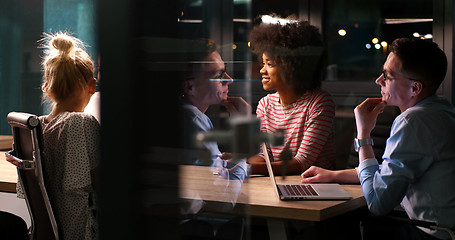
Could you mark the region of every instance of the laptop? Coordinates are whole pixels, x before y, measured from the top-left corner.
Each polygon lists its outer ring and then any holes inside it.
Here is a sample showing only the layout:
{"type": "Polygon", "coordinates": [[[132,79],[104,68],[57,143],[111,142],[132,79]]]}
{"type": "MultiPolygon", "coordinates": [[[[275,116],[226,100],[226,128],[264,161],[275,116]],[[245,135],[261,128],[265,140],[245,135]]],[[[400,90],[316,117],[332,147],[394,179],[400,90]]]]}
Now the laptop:
{"type": "Polygon", "coordinates": [[[339,184],[335,183],[324,184],[320,183],[306,184],[277,184],[272,168],[271,164],[274,160],[270,147],[269,143],[262,143],[262,149],[270,178],[272,183],[275,187],[275,190],[280,200],[341,200],[350,199],[353,197],[343,189],[339,184]]]}

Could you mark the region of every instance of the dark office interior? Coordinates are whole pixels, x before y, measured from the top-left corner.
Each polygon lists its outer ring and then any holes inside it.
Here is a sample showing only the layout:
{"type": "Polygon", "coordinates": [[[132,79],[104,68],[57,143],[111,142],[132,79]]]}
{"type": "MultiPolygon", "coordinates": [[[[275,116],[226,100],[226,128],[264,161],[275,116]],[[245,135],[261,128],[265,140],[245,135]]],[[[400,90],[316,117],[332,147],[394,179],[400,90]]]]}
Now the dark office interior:
{"type": "MultiPolygon", "coordinates": [[[[259,64],[249,45],[249,32],[258,16],[272,14],[308,21],[319,28],[324,38],[324,46],[329,54],[322,88],[332,94],[336,104],[336,126],[339,134],[337,150],[339,168],[347,167],[354,130],[353,108],[367,97],[377,97],[381,94],[374,81],[381,73],[383,64],[387,56],[387,46],[397,37],[429,37],[445,51],[449,62],[448,73],[437,94],[454,101],[453,67],[454,2],[449,0],[218,0],[170,0],[166,1],[128,0],[1,0],[0,6],[0,114],[4,119],[10,111],[21,111],[42,115],[48,113],[47,105],[42,103],[40,87],[41,79],[39,40],[43,32],[70,31],[87,43],[87,49],[92,58],[101,57],[102,78],[97,87],[102,94],[101,103],[102,126],[101,131],[101,152],[100,239],[178,239],[179,193],[179,165],[184,153],[180,151],[182,131],[180,105],[181,85],[178,79],[179,71],[175,66],[178,61],[174,57],[182,40],[190,38],[212,38],[220,47],[219,52],[226,64],[226,70],[234,80],[229,95],[242,97],[256,109],[259,99],[266,95],[260,83],[259,64]],[[338,34],[343,29],[347,35],[338,34]]],[[[216,129],[229,131],[230,126],[223,107],[213,106],[207,111],[216,129]]],[[[0,135],[12,134],[6,121],[0,121],[0,135]]],[[[241,214],[249,217],[248,208],[241,214]]]]}

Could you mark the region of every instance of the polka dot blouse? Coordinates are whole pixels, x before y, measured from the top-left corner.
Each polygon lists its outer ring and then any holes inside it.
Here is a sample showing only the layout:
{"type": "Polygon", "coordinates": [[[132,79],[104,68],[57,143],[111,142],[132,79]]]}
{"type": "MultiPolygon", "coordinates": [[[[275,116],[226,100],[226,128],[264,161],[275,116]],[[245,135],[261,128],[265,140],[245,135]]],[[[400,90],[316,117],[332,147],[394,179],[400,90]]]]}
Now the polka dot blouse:
{"type": "Polygon", "coordinates": [[[64,112],[59,115],[46,124],[44,120],[45,116],[40,116],[43,132],[43,167],[45,180],[47,189],[56,217],[60,232],[64,239],[97,239],[96,203],[96,199],[94,191],[92,187],[91,171],[98,165],[99,159],[99,142],[100,126],[98,122],[92,115],[78,112],[64,112]]]}

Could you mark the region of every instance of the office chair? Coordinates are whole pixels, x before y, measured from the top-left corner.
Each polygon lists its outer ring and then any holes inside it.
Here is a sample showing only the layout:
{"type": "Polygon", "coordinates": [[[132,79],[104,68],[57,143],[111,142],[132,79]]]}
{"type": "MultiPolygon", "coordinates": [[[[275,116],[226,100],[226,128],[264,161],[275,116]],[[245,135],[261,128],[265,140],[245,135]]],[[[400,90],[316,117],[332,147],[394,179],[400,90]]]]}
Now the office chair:
{"type": "Polygon", "coordinates": [[[444,227],[438,226],[436,223],[432,222],[415,220],[405,219],[406,220],[398,219],[396,220],[398,221],[402,221],[409,222],[409,223],[418,227],[421,227],[426,228],[432,230],[438,230],[447,232],[450,236],[452,240],[455,240],[455,230],[444,227]]]}
{"type": "MultiPolygon", "coordinates": [[[[455,230],[453,229],[448,228],[439,226],[434,222],[418,220],[409,219],[404,212],[403,213],[393,214],[395,215],[379,216],[369,216],[367,220],[373,222],[373,226],[375,224],[379,224],[384,227],[386,228],[387,226],[404,224],[424,228],[431,230],[436,230],[443,231],[447,232],[450,237],[450,239],[455,240],[455,230]]],[[[363,220],[360,225],[361,225],[361,230],[363,226],[363,220]]],[[[395,236],[389,236],[392,238],[395,236]]]]}
{"type": "Polygon", "coordinates": [[[26,113],[12,112],[7,115],[7,122],[12,126],[13,144],[13,149],[5,154],[12,158],[11,163],[17,166],[18,175],[19,179],[18,184],[20,184],[24,192],[28,209],[31,217],[30,239],[37,240],[55,240],[59,239],[58,227],[55,218],[46,189],[43,174],[41,146],[42,131],[40,121],[37,116],[26,113]]]}

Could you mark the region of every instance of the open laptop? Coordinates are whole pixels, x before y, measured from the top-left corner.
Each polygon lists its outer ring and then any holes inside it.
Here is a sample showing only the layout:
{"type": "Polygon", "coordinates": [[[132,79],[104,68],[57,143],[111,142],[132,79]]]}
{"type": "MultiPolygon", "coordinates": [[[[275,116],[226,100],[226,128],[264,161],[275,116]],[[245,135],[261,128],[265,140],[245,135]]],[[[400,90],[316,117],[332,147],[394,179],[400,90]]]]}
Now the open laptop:
{"type": "Polygon", "coordinates": [[[308,184],[277,184],[272,168],[271,163],[273,161],[273,155],[271,151],[270,147],[268,143],[262,143],[262,149],[270,178],[275,187],[276,192],[280,200],[341,200],[348,199],[352,198],[350,194],[345,191],[340,185],[335,183],[323,184],[318,183],[308,184]]]}

